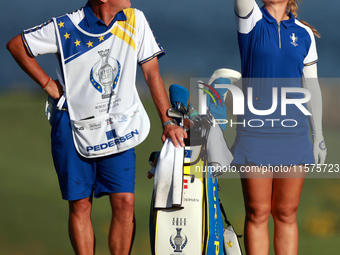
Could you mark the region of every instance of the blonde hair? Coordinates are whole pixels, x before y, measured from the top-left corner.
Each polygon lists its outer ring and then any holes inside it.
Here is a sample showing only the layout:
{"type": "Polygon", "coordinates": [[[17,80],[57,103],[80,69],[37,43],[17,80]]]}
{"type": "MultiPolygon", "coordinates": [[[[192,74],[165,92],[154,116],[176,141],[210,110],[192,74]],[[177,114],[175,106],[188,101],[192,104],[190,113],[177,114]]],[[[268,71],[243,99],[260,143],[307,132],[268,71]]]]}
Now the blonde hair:
{"type": "MultiPolygon", "coordinates": [[[[298,8],[298,3],[301,3],[302,5],[302,0],[288,0],[287,8],[287,12],[291,12],[296,19],[298,16],[298,12],[299,6],[298,8]]],[[[313,32],[316,37],[321,38],[321,36],[317,30],[315,28],[305,21],[301,20],[299,20],[301,23],[309,27],[313,32]]]]}

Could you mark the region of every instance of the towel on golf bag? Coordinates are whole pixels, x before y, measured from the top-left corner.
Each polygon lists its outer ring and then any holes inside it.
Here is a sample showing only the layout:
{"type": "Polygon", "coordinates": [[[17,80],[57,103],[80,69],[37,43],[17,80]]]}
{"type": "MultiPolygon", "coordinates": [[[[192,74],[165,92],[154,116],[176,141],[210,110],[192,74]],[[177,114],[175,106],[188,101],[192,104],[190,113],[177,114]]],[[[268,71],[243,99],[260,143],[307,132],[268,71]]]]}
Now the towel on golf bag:
{"type": "Polygon", "coordinates": [[[216,125],[211,127],[207,138],[207,147],[208,165],[211,165],[213,163],[217,163],[221,168],[221,172],[225,168],[229,166],[234,159],[234,158],[228,147],[228,146],[224,138],[223,133],[220,126],[216,125]]]}
{"type": "Polygon", "coordinates": [[[159,157],[155,172],[154,183],[154,198],[155,196],[154,208],[164,208],[179,207],[182,205],[183,183],[183,168],[184,148],[182,147],[176,148],[173,144],[169,137],[167,138],[164,143],[161,151],[159,157]]]}

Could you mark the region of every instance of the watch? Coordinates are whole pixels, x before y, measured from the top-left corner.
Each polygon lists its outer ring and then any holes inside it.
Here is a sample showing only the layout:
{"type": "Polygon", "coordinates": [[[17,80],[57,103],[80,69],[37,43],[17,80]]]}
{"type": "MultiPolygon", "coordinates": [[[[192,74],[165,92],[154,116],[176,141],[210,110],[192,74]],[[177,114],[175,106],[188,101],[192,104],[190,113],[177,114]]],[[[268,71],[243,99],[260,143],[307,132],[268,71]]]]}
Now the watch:
{"type": "Polygon", "coordinates": [[[171,119],[167,121],[162,124],[162,126],[163,128],[168,125],[178,125],[176,120],[175,119],[171,119]]]}

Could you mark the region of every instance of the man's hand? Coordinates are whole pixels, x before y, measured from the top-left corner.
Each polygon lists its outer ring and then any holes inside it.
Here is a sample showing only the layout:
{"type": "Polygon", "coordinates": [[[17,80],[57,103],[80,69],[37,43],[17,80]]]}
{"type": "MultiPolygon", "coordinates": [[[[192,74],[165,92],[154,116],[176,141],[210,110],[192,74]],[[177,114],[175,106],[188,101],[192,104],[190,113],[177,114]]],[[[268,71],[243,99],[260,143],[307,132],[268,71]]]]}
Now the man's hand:
{"type": "Polygon", "coordinates": [[[184,147],[185,145],[183,140],[184,138],[188,138],[187,132],[183,131],[185,130],[179,126],[173,125],[169,125],[165,126],[163,131],[162,140],[163,142],[169,137],[172,141],[175,147],[179,147],[180,146],[184,147]]]}
{"type": "Polygon", "coordinates": [[[56,99],[60,98],[63,94],[63,88],[59,82],[58,80],[51,80],[50,84],[48,86],[45,90],[48,95],[55,99],[56,99]]]}

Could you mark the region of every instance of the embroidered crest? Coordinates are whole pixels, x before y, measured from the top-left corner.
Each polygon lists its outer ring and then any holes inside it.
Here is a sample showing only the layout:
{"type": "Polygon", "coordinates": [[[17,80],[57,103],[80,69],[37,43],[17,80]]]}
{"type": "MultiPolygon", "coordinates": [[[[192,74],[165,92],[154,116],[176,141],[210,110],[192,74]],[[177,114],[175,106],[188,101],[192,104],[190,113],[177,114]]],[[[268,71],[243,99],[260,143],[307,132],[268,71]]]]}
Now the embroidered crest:
{"type": "Polygon", "coordinates": [[[296,33],[292,33],[292,35],[290,37],[291,41],[292,39],[291,44],[296,47],[297,46],[299,45],[296,43],[298,39],[298,37],[294,34],[296,33]]]}

